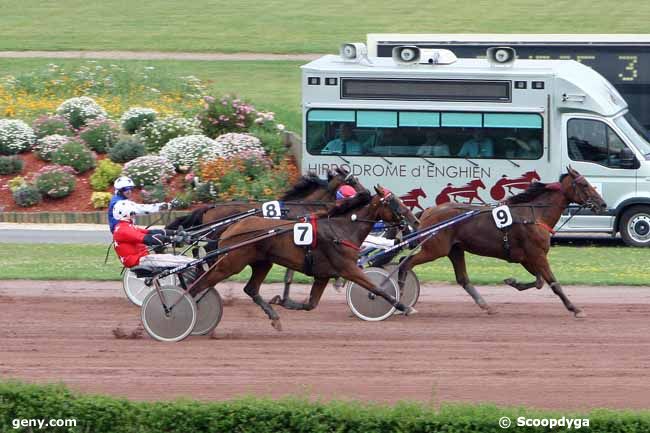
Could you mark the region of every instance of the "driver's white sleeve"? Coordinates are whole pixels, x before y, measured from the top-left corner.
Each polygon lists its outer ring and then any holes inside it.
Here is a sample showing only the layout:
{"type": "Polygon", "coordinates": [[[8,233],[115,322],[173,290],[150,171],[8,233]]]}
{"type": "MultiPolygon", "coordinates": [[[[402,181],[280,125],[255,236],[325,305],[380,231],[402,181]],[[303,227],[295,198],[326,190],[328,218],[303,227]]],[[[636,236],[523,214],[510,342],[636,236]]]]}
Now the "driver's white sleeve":
{"type": "Polygon", "coordinates": [[[392,239],[388,239],[378,236],[368,235],[362,244],[362,249],[371,248],[375,248],[386,249],[392,247],[396,242],[392,239]]]}
{"type": "Polygon", "coordinates": [[[160,204],[142,204],[136,203],[137,211],[136,209],[136,214],[139,215],[143,215],[148,214],[155,213],[159,212],[160,208],[160,204]]]}

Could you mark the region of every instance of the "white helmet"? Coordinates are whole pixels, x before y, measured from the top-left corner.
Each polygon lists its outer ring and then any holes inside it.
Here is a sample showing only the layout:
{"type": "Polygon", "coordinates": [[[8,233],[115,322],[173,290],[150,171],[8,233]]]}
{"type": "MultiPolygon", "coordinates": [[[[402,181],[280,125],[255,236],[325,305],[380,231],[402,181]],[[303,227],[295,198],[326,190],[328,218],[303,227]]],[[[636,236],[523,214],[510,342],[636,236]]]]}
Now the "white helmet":
{"type": "Polygon", "coordinates": [[[116,220],[120,220],[131,219],[131,216],[137,212],[137,205],[133,201],[127,200],[120,200],[114,205],[113,210],[113,216],[116,220]]]}
{"type": "Polygon", "coordinates": [[[135,185],[132,179],[126,176],[122,176],[118,178],[117,178],[114,183],[114,188],[118,191],[124,188],[128,188],[128,187],[132,188],[136,186],[135,185]]]}

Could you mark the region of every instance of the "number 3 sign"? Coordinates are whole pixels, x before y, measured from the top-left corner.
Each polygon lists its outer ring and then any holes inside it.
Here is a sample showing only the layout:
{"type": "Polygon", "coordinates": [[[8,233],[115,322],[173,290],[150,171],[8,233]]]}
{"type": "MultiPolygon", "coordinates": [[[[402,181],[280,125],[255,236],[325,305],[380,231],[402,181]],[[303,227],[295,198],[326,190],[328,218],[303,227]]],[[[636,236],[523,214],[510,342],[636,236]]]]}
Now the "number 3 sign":
{"type": "Polygon", "coordinates": [[[512,216],[509,209],[508,205],[502,205],[492,210],[492,214],[496,227],[500,229],[511,226],[513,222],[512,216]]]}

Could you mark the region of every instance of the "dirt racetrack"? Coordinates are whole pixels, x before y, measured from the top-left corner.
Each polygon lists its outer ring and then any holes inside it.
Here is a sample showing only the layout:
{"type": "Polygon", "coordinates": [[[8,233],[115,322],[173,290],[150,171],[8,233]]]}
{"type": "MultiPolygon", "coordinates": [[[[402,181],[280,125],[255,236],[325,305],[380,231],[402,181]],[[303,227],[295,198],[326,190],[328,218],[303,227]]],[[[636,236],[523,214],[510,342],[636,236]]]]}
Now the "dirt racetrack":
{"type": "MultiPolygon", "coordinates": [[[[279,311],[285,331],[276,332],[258,307],[242,295],[240,284],[220,286],[221,295],[228,300],[224,315],[215,338],[191,337],[181,343],[163,344],[148,338],[118,341],[110,332],[118,325],[131,330],[139,324],[139,309],[129,304],[120,291],[120,283],[0,281],[0,377],[39,382],[63,382],[78,391],[118,395],[134,399],[169,399],[181,396],[206,400],[224,399],[245,394],[276,396],[291,394],[328,398],[349,398],[387,402],[409,399],[438,403],[442,401],[488,402],[558,409],[615,408],[650,408],[650,288],[604,287],[570,287],[566,290],[573,301],[588,313],[587,319],[574,320],[548,288],[520,293],[505,287],[481,287],[484,297],[500,311],[492,317],[480,311],[460,288],[452,286],[426,286],[418,306],[419,314],[411,317],[395,317],[380,323],[366,323],[351,317],[342,295],[329,288],[319,308],[311,312],[279,311]]],[[[262,295],[268,298],[280,290],[277,285],[267,285],[262,295]]],[[[299,300],[306,291],[303,286],[296,293],[299,300]]]]}

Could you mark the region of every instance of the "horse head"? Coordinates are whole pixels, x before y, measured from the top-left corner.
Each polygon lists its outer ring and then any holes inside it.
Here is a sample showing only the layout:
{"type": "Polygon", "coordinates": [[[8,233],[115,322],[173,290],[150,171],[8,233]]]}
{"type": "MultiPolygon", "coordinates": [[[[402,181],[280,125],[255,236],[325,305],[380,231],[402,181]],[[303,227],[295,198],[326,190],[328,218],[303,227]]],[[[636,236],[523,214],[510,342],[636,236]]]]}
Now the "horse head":
{"type": "Polygon", "coordinates": [[[486,188],[484,184],[481,179],[475,179],[469,183],[470,185],[476,187],[478,190],[478,188],[482,188],[484,189],[486,188]]]}
{"type": "Polygon", "coordinates": [[[561,175],[560,182],[564,195],[570,201],[587,207],[598,214],[604,213],[607,209],[607,205],[603,198],[587,180],[584,176],[570,166],[567,166],[567,174],[561,175]]]}
{"type": "Polygon", "coordinates": [[[378,220],[381,220],[391,222],[398,222],[409,225],[415,228],[419,225],[419,221],[407,206],[405,206],[401,199],[390,191],[376,184],[375,189],[376,193],[370,204],[378,209],[378,220]]]}

